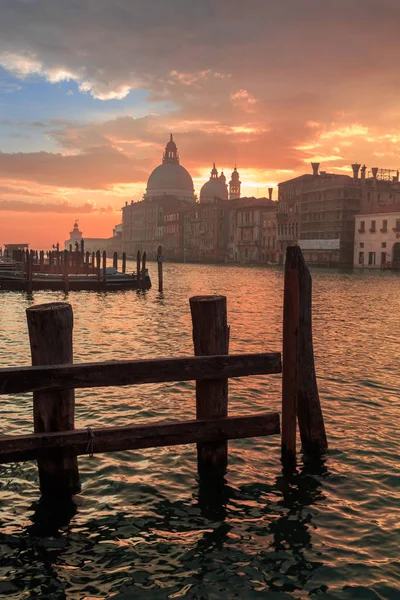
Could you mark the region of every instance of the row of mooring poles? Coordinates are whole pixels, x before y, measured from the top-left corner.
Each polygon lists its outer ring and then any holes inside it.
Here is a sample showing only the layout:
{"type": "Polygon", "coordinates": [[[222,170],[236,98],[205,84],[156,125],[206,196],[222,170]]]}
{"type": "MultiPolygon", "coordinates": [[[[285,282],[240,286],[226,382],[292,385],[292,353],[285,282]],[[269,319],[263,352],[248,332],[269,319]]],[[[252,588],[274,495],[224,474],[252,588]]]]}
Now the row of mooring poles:
{"type": "MultiPolygon", "coordinates": [[[[97,273],[99,268],[99,263],[96,258],[98,254],[101,256],[100,251],[90,253],[88,250],[84,255],[79,250],[71,251],[49,251],[46,253],[42,250],[39,252],[31,250],[24,251],[16,251],[16,260],[21,263],[25,269],[29,258],[33,266],[38,272],[61,273],[65,273],[65,261],[67,260],[69,274],[75,273],[77,274],[82,273],[86,274],[93,273],[97,273]]],[[[121,269],[124,274],[126,271],[126,255],[125,251],[122,255],[121,269]]],[[[113,256],[113,265],[118,271],[118,264],[119,260],[118,253],[114,251],[113,256]]]]}
{"type": "Polygon", "coordinates": [[[287,250],[285,266],[283,316],[283,348],[282,357],[283,361],[282,382],[282,460],[284,465],[291,467],[296,465],[296,419],[298,423],[302,448],[305,453],[311,456],[320,456],[326,451],[328,446],[318,391],[315,369],[312,332],[312,282],[311,275],[298,246],[289,246],[287,250]]]}

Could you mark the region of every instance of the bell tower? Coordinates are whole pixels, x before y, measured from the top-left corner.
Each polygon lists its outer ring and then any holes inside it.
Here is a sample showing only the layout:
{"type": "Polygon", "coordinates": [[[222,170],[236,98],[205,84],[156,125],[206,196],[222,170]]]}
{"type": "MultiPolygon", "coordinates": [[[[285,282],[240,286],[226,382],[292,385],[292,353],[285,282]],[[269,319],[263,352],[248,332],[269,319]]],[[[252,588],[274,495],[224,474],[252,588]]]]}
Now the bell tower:
{"type": "Polygon", "coordinates": [[[231,180],[229,183],[229,199],[235,199],[240,198],[241,188],[241,182],[239,179],[239,174],[237,170],[236,165],[233,172],[232,171],[231,180]]]}

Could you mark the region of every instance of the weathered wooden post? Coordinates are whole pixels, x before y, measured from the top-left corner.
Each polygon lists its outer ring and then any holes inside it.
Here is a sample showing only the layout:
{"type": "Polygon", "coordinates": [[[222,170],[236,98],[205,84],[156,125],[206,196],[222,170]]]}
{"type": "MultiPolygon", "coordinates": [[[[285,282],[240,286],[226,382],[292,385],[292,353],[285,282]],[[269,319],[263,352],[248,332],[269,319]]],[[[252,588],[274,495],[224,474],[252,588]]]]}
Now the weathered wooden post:
{"type": "Polygon", "coordinates": [[[299,324],[299,290],[298,271],[291,263],[291,261],[286,259],[285,267],[284,286],[283,325],[283,349],[282,356],[283,360],[282,381],[282,443],[281,447],[282,461],[285,466],[294,466],[296,462],[296,425],[298,382],[298,346],[299,324]]]}
{"type": "MultiPolygon", "coordinates": [[[[198,296],[190,298],[190,306],[192,319],[194,351],[196,356],[213,355],[223,355],[228,354],[229,342],[229,329],[227,323],[227,308],[225,296],[198,296]]],[[[228,412],[228,379],[223,379],[196,381],[196,419],[205,419],[226,417],[228,412]]],[[[223,440],[216,442],[202,442],[197,444],[198,462],[198,470],[200,475],[219,476],[224,475],[227,464],[227,440],[223,440]]]]}
{"type": "Polygon", "coordinates": [[[48,272],[51,273],[53,272],[53,253],[51,250],[49,253],[48,260],[49,268],[48,272]]]}
{"type": "Polygon", "coordinates": [[[101,255],[99,250],[97,250],[96,253],[96,269],[98,277],[99,281],[100,279],[101,261],[101,255]]]}
{"type": "Polygon", "coordinates": [[[96,265],[95,267],[96,259],[95,261],[96,257],[96,256],[95,252],[92,252],[92,272],[95,273],[96,271],[96,265]]]}
{"type": "Polygon", "coordinates": [[[85,272],[88,273],[89,273],[90,256],[90,252],[88,251],[86,251],[85,262],[85,272]]]}
{"type": "Polygon", "coordinates": [[[139,249],[137,252],[137,267],[136,271],[137,275],[137,284],[138,290],[140,287],[140,272],[141,258],[141,254],[139,249]]]}
{"type": "Polygon", "coordinates": [[[106,284],[106,277],[107,259],[107,254],[105,250],[104,249],[102,256],[102,260],[103,268],[102,266],[103,274],[102,272],[103,278],[103,283],[106,284]]]}
{"type": "Polygon", "coordinates": [[[163,265],[162,246],[160,245],[159,244],[157,254],[158,274],[158,289],[160,293],[163,292],[163,265]]]}
{"type": "MultiPolygon", "coordinates": [[[[68,364],[73,362],[72,340],[73,320],[72,306],[65,303],[51,303],[31,307],[26,310],[33,365],[68,364]]],[[[74,430],[74,414],[75,394],[73,388],[69,390],[33,392],[34,433],[39,433],[74,430]]],[[[43,496],[63,497],[77,493],[80,489],[78,466],[76,456],[64,455],[61,450],[53,450],[50,456],[38,459],[40,486],[43,496]]]]}
{"type": "Polygon", "coordinates": [[[64,250],[64,262],[63,266],[64,270],[64,289],[65,293],[68,293],[69,289],[69,254],[68,250],[64,250]]]}
{"type": "Polygon", "coordinates": [[[115,252],[113,254],[113,266],[117,271],[118,269],[118,254],[119,253],[115,252]]]}
{"type": "Polygon", "coordinates": [[[60,256],[60,252],[58,249],[56,252],[56,271],[57,273],[61,273],[60,256]]]}
{"type": "Polygon", "coordinates": [[[33,253],[32,253],[27,250],[26,253],[26,273],[27,287],[27,291],[30,295],[32,293],[32,289],[33,265],[33,253]]]}
{"type": "Polygon", "coordinates": [[[321,406],[318,391],[315,369],[312,332],[312,282],[311,275],[302,255],[301,249],[297,246],[292,246],[287,248],[287,256],[286,260],[289,264],[289,268],[296,268],[298,273],[299,287],[299,325],[298,348],[298,382],[297,415],[303,451],[310,455],[319,456],[327,450],[328,446],[321,406]]]}
{"type": "Polygon", "coordinates": [[[124,251],[122,254],[122,273],[126,273],[126,254],[124,251]]]}
{"type": "Polygon", "coordinates": [[[143,252],[142,261],[142,270],[141,281],[141,285],[143,289],[145,288],[146,278],[146,260],[147,256],[146,251],[143,252]]]}
{"type": "Polygon", "coordinates": [[[40,264],[39,269],[42,274],[44,271],[44,252],[42,249],[40,252],[40,264]]]}

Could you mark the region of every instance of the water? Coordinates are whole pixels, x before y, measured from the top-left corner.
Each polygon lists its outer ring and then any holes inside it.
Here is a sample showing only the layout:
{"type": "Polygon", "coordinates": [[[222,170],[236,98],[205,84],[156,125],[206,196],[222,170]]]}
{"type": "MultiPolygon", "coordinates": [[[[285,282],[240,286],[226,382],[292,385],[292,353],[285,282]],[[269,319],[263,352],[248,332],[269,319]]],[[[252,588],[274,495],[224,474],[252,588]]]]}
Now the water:
{"type": "MultiPolygon", "coordinates": [[[[391,599],[400,599],[400,482],[398,421],[400,416],[399,276],[393,273],[348,274],[314,271],[314,332],[317,375],[330,448],[325,458],[315,464],[301,459],[296,473],[283,477],[279,460],[279,436],[229,442],[229,468],[225,483],[213,488],[197,481],[195,446],[115,453],[79,458],[83,491],[74,505],[64,507],[62,514],[51,514],[39,504],[37,470],[34,462],[0,466],[0,595],[16,598],[186,598],[190,599],[257,598],[391,599]]],[[[280,271],[255,268],[165,264],[165,296],[154,289],[147,293],[69,293],[75,316],[74,345],[75,362],[192,354],[189,296],[204,293],[222,293],[228,296],[228,319],[231,326],[230,352],[280,351],[283,277],[280,271]]],[[[77,427],[194,418],[194,385],[190,382],[77,391],[77,427]]],[[[24,294],[1,292],[0,297],[0,362],[1,366],[30,364],[25,309],[32,304],[65,299],[63,293],[35,293],[32,298],[24,294]]],[[[230,381],[230,415],[279,409],[280,376],[263,376],[230,381]]],[[[0,433],[26,433],[32,430],[32,403],[30,395],[2,397],[0,433]]],[[[149,266],[155,280],[155,264],[149,266]]]]}

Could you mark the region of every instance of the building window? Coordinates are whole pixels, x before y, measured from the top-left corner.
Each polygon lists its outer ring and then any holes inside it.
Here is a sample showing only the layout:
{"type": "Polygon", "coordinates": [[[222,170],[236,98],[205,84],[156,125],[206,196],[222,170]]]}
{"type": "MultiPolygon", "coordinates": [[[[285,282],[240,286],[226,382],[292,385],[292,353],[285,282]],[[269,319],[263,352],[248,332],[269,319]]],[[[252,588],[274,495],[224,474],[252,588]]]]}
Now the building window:
{"type": "Polygon", "coordinates": [[[371,267],[372,266],[376,264],[376,253],[374,252],[369,252],[368,259],[368,263],[371,267]]]}
{"type": "Polygon", "coordinates": [[[364,263],[364,252],[359,252],[359,261],[358,259],[359,264],[363,265],[364,263]]]}
{"type": "Polygon", "coordinates": [[[382,252],[381,255],[381,266],[382,266],[386,264],[386,260],[387,254],[386,252],[382,252]]]}
{"type": "Polygon", "coordinates": [[[370,231],[371,233],[376,232],[376,221],[374,220],[372,220],[371,223],[370,231]]]}
{"type": "Polygon", "coordinates": [[[365,221],[360,221],[360,227],[358,231],[361,233],[365,232],[365,221]]]}
{"type": "Polygon", "coordinates": [[[360,248],[364,248],[364,242],[360,242],[359,246],[360,244],[360,248]]]}
{"type": "Polygon", "coordinates": [[[386,233],[387,231],[387,225],[388,221],[387,220],[383,220],[383,225],[381,231],[382,233],[386,233]]]}
{"type": "Polygon", "coordinates": [[[386,248],[386,242],[382,242],[381,246],[382,248],[386,248]]]}
{"type": "Polygon", "coordinates": [[[396,226],[395,230],[398,232],[400,232],[400,219],[396,219],[396,226]]]}

